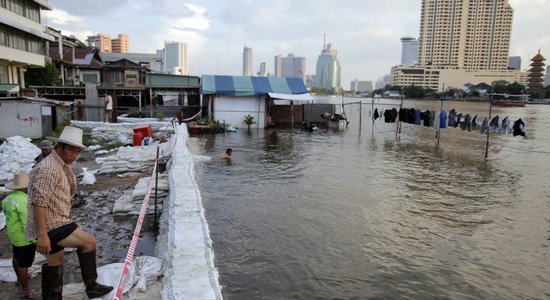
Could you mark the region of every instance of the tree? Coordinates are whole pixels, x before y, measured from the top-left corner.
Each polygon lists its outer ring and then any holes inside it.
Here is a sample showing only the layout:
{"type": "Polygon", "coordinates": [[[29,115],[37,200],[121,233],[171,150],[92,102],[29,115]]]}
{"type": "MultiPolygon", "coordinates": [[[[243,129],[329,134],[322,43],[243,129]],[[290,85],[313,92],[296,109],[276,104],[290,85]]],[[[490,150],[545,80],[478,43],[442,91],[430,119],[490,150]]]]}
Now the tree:
{"type": "Polygon", "coordinates": [[[493,87],[491,92],[497,94],[506,94],[508,91],[508,82],[503,80],[499,80],[499,81],[494,82],[493,87]]]}
{"type": "Polygon", "coordinates": [[[545,97],[546,99],[550,99],[550,85],[548,86],[546,86],[545,89],[545,97]]]}
{"type": "Polygon", "coordinates": [[[508,85],[507,88],[508,93],[513,94],[519,95],[520,94],[524,94],[525,92],[525,86],[520,84],[517,81],[513,83],[508,85]]]}
{"type": "Polygon", "coordinates": [[[57,86],[60,82],[59,73],[55,67],[54,63],[46,63],[45,68],[30,69],[25,72],[25,80],[27,86],[57,86]]]}

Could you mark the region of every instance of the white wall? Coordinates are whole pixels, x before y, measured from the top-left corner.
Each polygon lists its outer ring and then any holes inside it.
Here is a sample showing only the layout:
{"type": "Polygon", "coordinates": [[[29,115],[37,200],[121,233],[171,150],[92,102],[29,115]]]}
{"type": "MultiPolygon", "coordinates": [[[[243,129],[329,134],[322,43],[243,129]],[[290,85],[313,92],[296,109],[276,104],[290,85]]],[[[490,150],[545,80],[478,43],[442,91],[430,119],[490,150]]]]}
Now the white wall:
{"type": "Polygon", "coordinates": [[[256,123],[251,126],[251,128],[264,128],[266,123],[265,96],[240,97],[220,96],[214,97],[214,119],[221,122],[226,122],[230,127],[245,128],[248,126],[244,123],[244,117],[249,114],[253,116],[256,123]]]}
{"type": "Polygon", "coordinates": [[[42,138],[42,117],[41,104],[31,103],[27,103],[19,101],[0,101],[0,137],[3,138],[16,135],[32,138],[42,138]]]}

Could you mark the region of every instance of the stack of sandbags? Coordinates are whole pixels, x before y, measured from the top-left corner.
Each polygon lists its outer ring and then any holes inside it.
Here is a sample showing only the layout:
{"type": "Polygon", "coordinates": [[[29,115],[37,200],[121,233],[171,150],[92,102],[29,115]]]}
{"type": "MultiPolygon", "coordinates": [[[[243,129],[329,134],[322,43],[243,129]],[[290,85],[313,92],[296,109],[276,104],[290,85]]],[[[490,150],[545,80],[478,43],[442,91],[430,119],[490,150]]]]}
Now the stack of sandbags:
{"type": "MultiPolygon", "coordinates": [[[[135,215],[139,215],[141,208],[147,189],[151,177],[145,177],[140,179],[133,190],[124,192],[115,202],[113,209],[113,214],[135,215]]],[[[162,211],[162,203],[169,193],[168,175],[159,175],[157,194],[157,207],[158,211],[162,211]]],[[[147,209],[147,214],[153,214],[155,209],[155,183],[153,182],[152,190],[150,195],[148,208],[147,209]]]]}
{"type": "MultiPolygon", "coordinates": [[[[156,151],[157,147],[153,146],[148,146],[144,147],[122,147],[117,151],[116,155],[109,156],[101,159],[100,161],[96,159],[96,162],[101,163],[102,165],[98,172],[99,174],[112,173],[137,172],[153,167],[156,157],[156,151]]],[[[160,149],[164,148],[162,143],[160,149]]]]}
{"type": "Polygon", "coordinates": [[[34,165],[34,158],[42,152],[38,147],[31,143],[31,139],[20,136],[6,137],[5,142],[0,145],[0,183],[9,181],[13,179],[13,174],[17,172],[22,172],[29,173],[34,165]]]}

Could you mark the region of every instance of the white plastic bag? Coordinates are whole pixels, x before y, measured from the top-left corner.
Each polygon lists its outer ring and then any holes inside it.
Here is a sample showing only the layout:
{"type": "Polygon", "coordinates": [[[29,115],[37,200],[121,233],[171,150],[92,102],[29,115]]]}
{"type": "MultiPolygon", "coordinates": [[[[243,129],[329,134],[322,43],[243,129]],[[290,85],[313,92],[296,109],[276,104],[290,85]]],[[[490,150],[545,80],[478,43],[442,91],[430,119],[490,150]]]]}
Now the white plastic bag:
{"type": "Polygon", "coordinates": [[[82,168],[83,172],[83,178],[80,182],[81,185],[92,185],[96,182],[96,178],[91,172],[87,171],[87,168],[85,167],[82,168]]]}

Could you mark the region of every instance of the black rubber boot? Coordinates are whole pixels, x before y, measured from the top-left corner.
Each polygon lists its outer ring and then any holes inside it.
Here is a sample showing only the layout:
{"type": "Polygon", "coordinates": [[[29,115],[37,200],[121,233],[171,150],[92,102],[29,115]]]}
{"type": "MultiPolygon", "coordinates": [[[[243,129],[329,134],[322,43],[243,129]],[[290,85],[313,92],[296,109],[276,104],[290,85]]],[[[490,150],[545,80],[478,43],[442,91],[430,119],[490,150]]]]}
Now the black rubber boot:
{"type": "Polygon", "coordinates": [[[94,249],[93,251],[84,253],[77,249],[77,253],[81,269],[82,276],[86,289],[87,296],[90,298],[97,298],[102,296],[108,293],[113,290],[113,287],[100,284],[96,282],[97,277],[96,258],[96,250],[94,249]]]}
{"type": "Polygon", "coordinates": [[[42,264],[42,299],[47,300],[62,300],[63,282],[63,265],[57,266],[47,266],[47,264],[42,264]]]}

